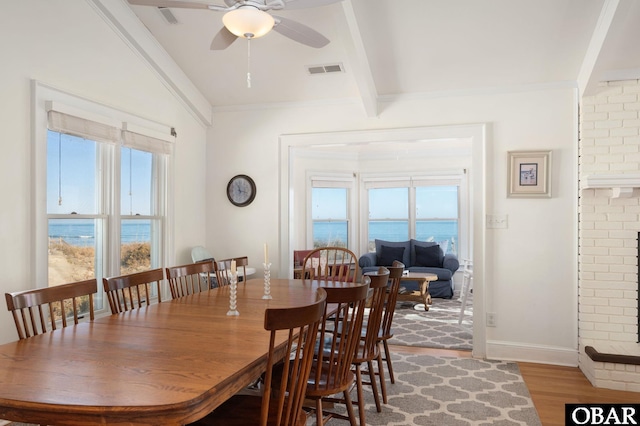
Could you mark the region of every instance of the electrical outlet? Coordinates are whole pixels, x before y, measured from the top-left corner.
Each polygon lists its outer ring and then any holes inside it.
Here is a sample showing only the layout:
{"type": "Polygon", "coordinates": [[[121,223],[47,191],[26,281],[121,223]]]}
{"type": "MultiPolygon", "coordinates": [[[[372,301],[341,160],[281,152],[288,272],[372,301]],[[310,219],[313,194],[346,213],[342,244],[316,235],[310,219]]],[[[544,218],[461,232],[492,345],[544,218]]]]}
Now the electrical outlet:
{"type": "Polygon", "coordinates": [[[492,312],[490,312],[486,314],[486,326],[489,327],[496,327],[496,314],[492,312]]]}

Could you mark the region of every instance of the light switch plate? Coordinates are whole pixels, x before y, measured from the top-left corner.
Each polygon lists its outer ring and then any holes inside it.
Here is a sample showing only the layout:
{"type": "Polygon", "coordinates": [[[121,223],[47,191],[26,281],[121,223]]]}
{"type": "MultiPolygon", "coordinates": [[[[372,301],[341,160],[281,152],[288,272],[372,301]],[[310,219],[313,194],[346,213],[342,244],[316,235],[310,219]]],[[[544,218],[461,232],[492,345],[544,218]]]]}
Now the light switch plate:
{"type": "Polygon", "coordinates": [[[489,229],[508,229],[508,215],[486,215],[486,227],[489,229]]]}

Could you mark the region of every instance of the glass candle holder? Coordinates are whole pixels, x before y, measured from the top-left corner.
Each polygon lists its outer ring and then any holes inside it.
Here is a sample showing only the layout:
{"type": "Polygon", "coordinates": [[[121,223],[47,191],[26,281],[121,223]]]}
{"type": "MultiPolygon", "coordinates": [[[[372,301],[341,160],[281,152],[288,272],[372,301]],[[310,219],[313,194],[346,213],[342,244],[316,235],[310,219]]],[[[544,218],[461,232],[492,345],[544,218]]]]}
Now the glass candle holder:
{"type": "Polygon", "coordinates": [[[239,314],[237,307],[237,274],[230,274],[230,307],[227,313],[228,316],[238,316],[239,314]]]}
{"type": "Polygon", "coordinates": [[[272,299],[272,297],[270,293],[270,271],[271,263],[263,263],[264,271],[264,294],[262,298],[263,299],[272,299]]]}

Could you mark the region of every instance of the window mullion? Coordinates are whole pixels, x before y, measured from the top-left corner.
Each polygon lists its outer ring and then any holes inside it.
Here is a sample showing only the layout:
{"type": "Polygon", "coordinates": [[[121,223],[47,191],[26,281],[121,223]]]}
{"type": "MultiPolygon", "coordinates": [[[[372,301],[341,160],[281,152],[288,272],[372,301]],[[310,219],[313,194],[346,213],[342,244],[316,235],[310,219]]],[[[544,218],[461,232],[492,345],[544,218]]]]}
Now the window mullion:
{"type": "Polygon", "coordinates": [[[106,267],[108,276],[120,275],[120,214],[121,154],[120,144],[109,148],[106,160],[110,167],[106,167],[106,172],[105,193],[103,199],[105,203],[104,207],[108,216],[107,223],[107,234],[108,238],[105,242],[107,257],[106,267]]]}
{"type": "Polygon", "coordinates": [[[416,210],[416,192],[415,187],[409,187],[408,195],[409,197],[408,207],[409,207],[408,215],[409,223],[409,237],[416,239],[416,219],[417,215],[416,210]]]}

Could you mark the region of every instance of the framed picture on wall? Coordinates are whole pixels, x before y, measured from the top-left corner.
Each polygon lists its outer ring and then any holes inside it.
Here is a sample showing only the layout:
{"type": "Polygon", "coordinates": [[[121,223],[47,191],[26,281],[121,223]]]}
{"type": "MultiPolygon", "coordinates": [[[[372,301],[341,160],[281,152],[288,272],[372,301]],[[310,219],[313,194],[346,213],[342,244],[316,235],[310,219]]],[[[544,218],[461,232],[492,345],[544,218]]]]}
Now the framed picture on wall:
{"type": "Polygon", "coordinates": [[[551,198],[550,183],[551,151],[508,151],[508,197],[535,198],[551,198]]]}

